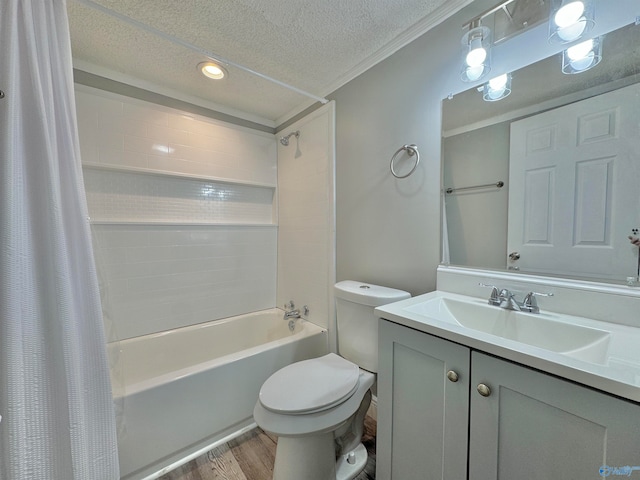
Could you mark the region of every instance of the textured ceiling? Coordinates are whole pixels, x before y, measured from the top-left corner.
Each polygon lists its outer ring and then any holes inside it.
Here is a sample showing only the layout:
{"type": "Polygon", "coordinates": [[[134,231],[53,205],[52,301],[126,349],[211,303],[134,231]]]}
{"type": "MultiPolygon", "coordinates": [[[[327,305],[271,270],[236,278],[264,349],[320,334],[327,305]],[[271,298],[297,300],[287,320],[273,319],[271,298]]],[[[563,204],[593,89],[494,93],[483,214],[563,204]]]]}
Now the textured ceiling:
{"type": "MultiPolygon", "coordinates": [[[[318,96],[325,96],[355,76],[470,2],[472,0],[287,0],[109,0],[93,0],[102,6],[219,56],[318,96]]],[[[220,82],[208,80],[196,71],[196,65],[205,59],[202,55],[87,6],[80,0],[67,0],[74,64],[76,68],[168,95],[196,102],[204,106],[273,126],[313,103],[306,97],[233,67],[228,67],[229,78],[220,82]]]]}

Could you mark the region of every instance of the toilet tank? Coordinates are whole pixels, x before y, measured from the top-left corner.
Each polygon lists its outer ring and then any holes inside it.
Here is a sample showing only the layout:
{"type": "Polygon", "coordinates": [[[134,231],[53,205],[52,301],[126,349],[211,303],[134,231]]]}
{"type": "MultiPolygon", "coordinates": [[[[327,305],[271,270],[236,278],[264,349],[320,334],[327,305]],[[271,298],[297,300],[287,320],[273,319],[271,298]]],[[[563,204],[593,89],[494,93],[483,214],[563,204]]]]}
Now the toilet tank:
{"type": "Polygon", "coordinates": [[[348,280],[339,282],[335,285],[334,290],[336,302],[338,351],[341,356],[357,364],[364,369],[371,372],[377,372],[378,362],[378,318],[374,313],[375,307],[409,298],[411,295],[407,292],[391,288],[348,280]]]}

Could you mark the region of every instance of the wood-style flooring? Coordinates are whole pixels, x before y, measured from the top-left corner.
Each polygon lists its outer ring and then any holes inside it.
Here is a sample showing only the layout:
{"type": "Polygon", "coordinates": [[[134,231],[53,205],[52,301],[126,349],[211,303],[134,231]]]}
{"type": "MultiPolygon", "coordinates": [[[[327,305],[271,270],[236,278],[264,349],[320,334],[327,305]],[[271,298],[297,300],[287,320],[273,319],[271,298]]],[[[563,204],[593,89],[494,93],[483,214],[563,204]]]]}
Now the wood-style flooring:
{"type": "MultiPolygon", "coordinates": [[[[208,452],[161,477],[160,480],[271,480],[273,469],[277,441],[277,437],[268,434],[260,429],[256,428],[229,442],[208,452]]],[[[375,480],[375,472],[376,422],[368,415],[365,420],[365,432],[363,436],[363,444],[367,449],[369,457],[364,471],[357,476],[355,480],[375,480]]]]}

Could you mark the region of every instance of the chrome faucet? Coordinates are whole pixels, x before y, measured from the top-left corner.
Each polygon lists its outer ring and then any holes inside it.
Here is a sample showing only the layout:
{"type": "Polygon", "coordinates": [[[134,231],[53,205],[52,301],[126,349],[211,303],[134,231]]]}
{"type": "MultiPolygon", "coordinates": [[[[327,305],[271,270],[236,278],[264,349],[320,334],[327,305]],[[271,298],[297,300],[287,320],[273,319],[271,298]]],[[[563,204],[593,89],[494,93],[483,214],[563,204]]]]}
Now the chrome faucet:
{"type": "Polygon", "coordinates": [[[530,291],[524,298],[522,306],[522,310],[531,313],[539,313],[540,311],[535,297],[538,296],[545,297],[549,297],[555,295],[552,293],[541,293],[530,291]]]}
{"type": "Polygon", "coordinates": [[[296,319],[301,317],[300,310],[298,309],[294,309],[296,310],[285,311],[283,319],[289,319],[296,318],[296,319]]]}
{"type": "Polygon", "coordinates": [[[555,295],[552,293],[540,293],[531,291],[525,295],[523,302],[518,302],[515,298],[515,294],[507,289],[498,290],[496,286],[479,283],[480,286],[492,288],[492,291],[488,300],[489,305],[498,306],[507,310],[520,311],[530,313],[539,313],[540,311],[535,297],[539,296],[547,297],[555,295]]]}
{"type": "Polygon", "coordinates": [[[499,302],[498,306],[507,310],[522,311],[522,306],[515,298],[515,294],[507,289],[502,289],[499,293],[498,300],[499,298],[499,302]]]}
{"type": "Polygon", "coordinates": [[[491,305],[498,306],[500,305],[500,301],[499,297],[500,295],[497,287],[496,286],[479,283],[480,286],[492,288],[492,289],[488,303],[491,305]]]}
{"type": "Polygon", "coordinates": [[[294,309],[295,305],[292,300],[284,305],[285,312],[283,318],[284,320],[291,319],[296,319],[301,318],[303,315],[307,317],[309,313],[309,309],[307,305],[303,306],[302,312],[298,309],[294,309]]]}

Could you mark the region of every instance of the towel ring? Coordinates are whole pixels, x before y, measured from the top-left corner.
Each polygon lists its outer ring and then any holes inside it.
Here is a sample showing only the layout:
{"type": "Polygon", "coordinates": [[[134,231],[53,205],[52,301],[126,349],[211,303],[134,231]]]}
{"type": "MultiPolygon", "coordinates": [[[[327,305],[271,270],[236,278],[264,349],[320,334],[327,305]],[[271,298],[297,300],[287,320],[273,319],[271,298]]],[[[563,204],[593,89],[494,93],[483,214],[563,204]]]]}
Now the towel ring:
{"type": "Polygon", "coordinates": [[[391,159],[390,164],[390,169],[393,176],[400,179],[405,178],[409,176],[414,172],[418,165],[420,160],[420,157],[417,146],[414,144],[405,144],[395,152],[391,159]],[[411,157],[415,155],[416,159],[415,163],[411,170],[405,175],[399,175],[395,172],[394,167],[394,163],[397,157],[402,151],[406,151],[409,156],[411,157]]]}

